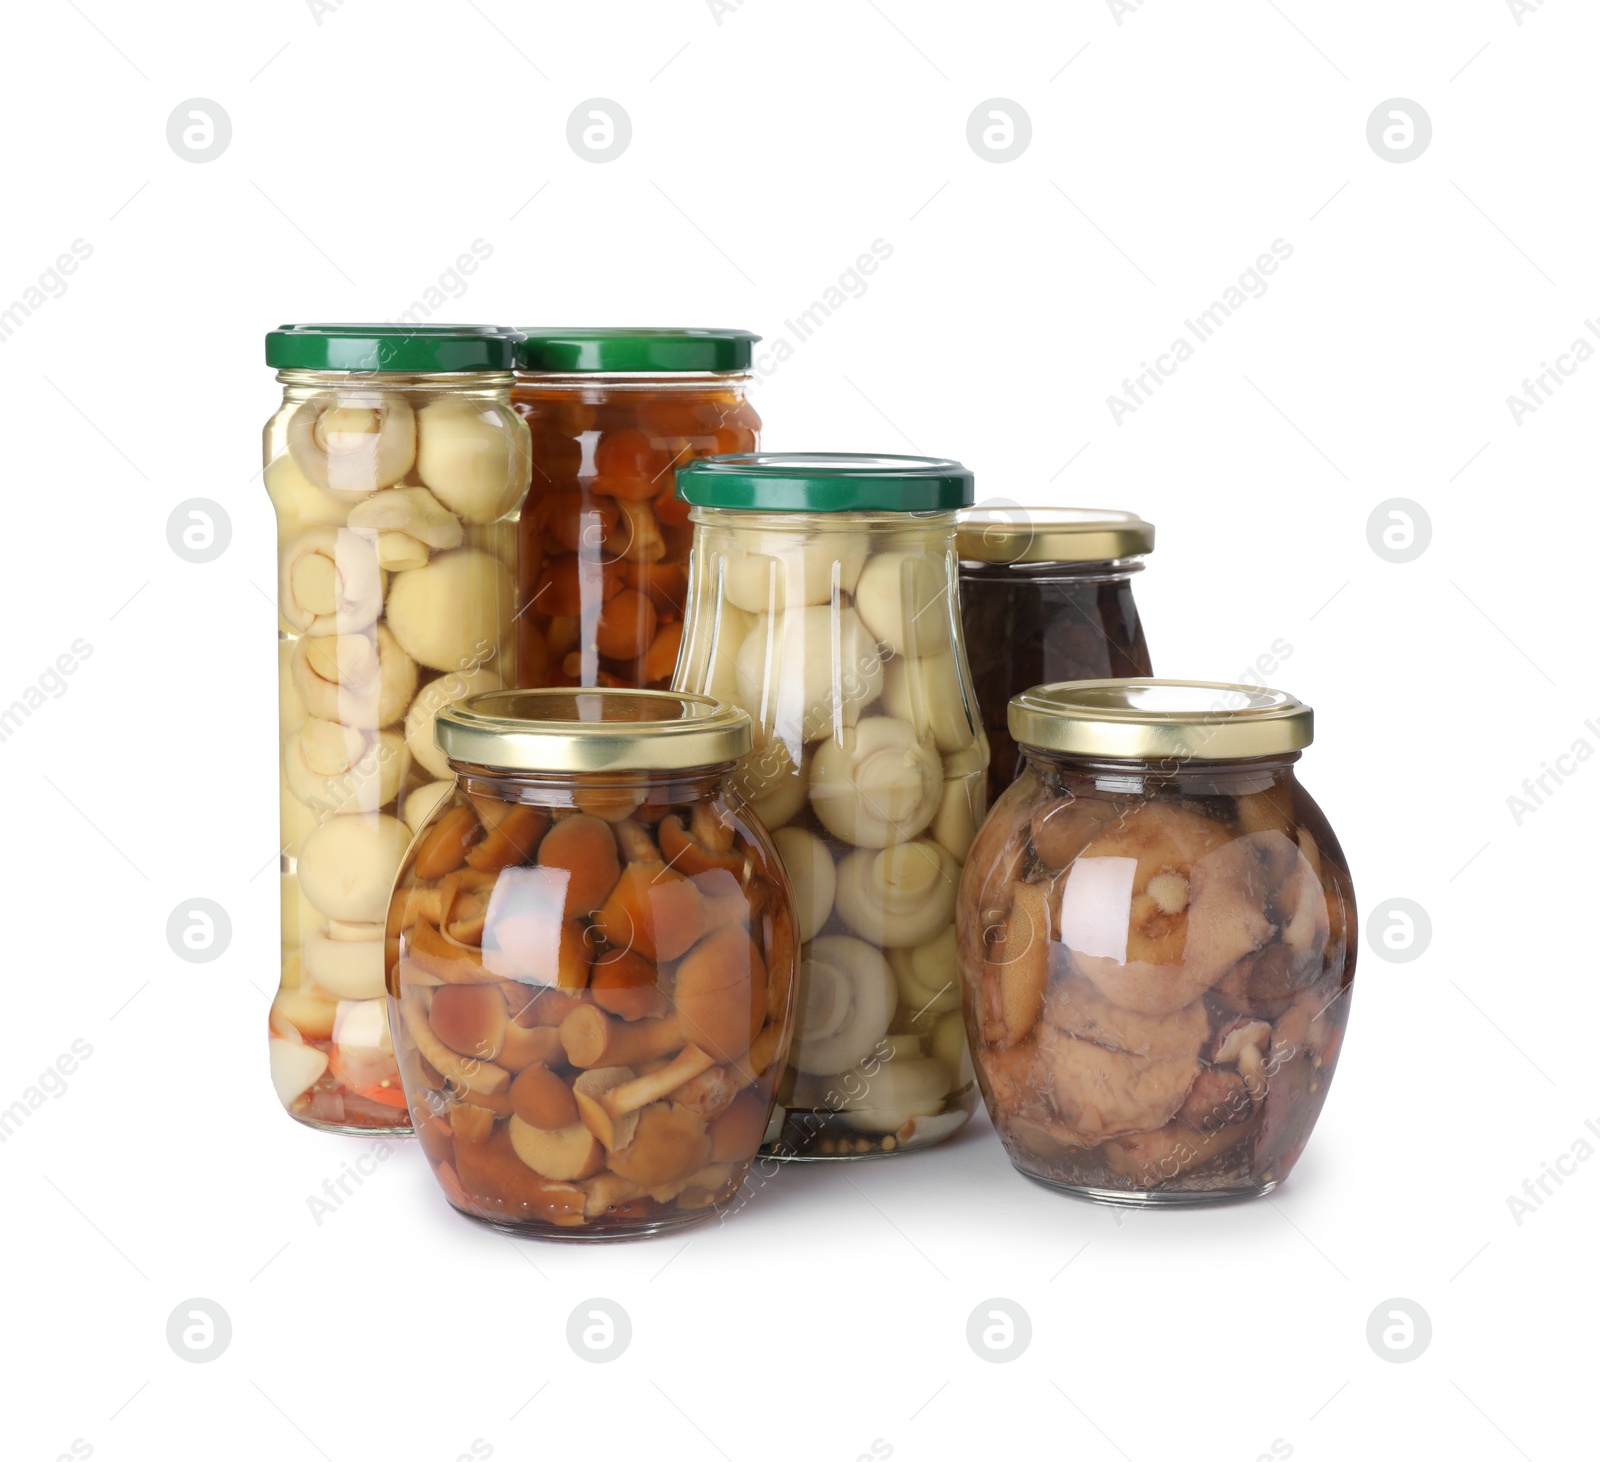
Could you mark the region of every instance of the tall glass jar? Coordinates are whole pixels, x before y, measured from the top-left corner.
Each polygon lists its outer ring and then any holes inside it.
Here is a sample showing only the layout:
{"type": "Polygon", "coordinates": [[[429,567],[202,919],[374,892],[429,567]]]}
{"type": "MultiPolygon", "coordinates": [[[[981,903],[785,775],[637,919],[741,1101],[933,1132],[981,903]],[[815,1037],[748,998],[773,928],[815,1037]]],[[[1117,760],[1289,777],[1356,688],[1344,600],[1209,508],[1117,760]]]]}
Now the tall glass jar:
{"type": "Polygon", "coordinates": [[[707,697],[599,687],[489,693],[446,708],[435,729],[457,779],[425,824],[404,863],[391,904],[387,961],[394,1041],[421,1144],[448,1199],[461,1212],[515,1232],[554,1238],[628,1238],[728,1215],[767,1125],[792,1026],[796,944],[792,898],[770,838],[727,785],[737,759],[751,746],[748,717],[707,697]]]}
{"type": "Polygon", "coordinates": [[[962,864],[983,812],[986,749],[975,707],[956,603],[955,511],[972,500],[972,475],[955,462],[918,458],[817,454],[718,457],[683,468],[677,480],[695,526],[685,643],[674,684],[741,705],[754,721],[756,743],[735,784],[773,834],[795,890],[802,948],[798,1025],[766,1151],[788,1158],[876,1157],[937,1142],[964,1125],[976,1102],[961,1022],[954,900],[962,864]]]}
{"type": "Polygon", "coordinates": [[[674,470],[705,455],[754,451],[761,422],[747,396],[754,335],[744,331],[683,329],[529,329],[519,347],[514,403],[532,430],[533,486],[522,522],[518,622],[522,686],[666,686],[671,679],[682,637],[691,533],[687,505],[674,495],[674,470]]]}
{"type": "Polygon", "coordinates": [[[269,1021],[270,1070],[277,1095],[294,1118],[327,1131],[410,1130],[384,1005],[383,931],[390,889],[413,831],[448,788],[449,767],[432,739],[434,713],[461,696],[510,684],[517,515],[529,482],[528,433],[509,401],[514,331],[478,326],[290,325],[268,334],[266,357],[284,388],[283,404],[265,426],[265,484],[278,518],[282,970],[269,1021]]]}
{"type": "Polygon", "coordinates": [[[1155,528],[1132,513],[1104,509],[988,508],[963,514],[957,534],[962,608],[968,651],[991,750],[989,792],[991,804],[1017,775],[1018,755],[1006,721],[1009,697],[1026,687],[1063,681],[1148,676],[1153,672],[1131,582],[1154,546],[1155,528]]]}
{"type": "Polygon", "coordinates": [[[1115,1205],[1192,1204],[1267,1193],[1283,1182],[1299,1157],[1328,1094],[1348,1018],[1358,927],[1350,874],[1336,837],[1294,770],[1312,735],[1312,711],[1290,695],[1238,685],[1134,679],[1038,686],[1010,701],[1010,726],[1023,751],[1022,771],[993,807],[967,859],[958,912],[966,1013],[980,1080],[996,1128],[1017,1170],[1049,1187],[1115,1205]]]}

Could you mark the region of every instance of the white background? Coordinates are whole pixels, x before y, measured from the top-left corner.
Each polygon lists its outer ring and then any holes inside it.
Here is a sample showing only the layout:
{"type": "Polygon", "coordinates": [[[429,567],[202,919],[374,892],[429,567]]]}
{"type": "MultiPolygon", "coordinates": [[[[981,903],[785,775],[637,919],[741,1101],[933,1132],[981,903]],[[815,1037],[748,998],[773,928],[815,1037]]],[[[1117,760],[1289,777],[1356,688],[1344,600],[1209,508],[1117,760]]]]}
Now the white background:
{"type": "Polygon", "coordinates": [[[851,1459],[1067,1454],[1089,1460],[1405,1457],[1558,1458],[1590,1452],[1599,1161],[1580,1161],[1516,1217],[1507,1200],[1596,1131],[1595,761],[1517,821],[1506,799],[1580,738],[1600,749],[1593,606],[1595,360],[1518,423],[1506,400],[1600,316],[1594,197],[1596,13],[1578,0],[1399,3],[1069,4],[744,3],[717,19],[703,0],[541,5],[351,1],[316,19],[302,0],[144,5],[64,0],[10,12],[0,116],[8,142],[0,305],[82,238],[92,255],[0,344],[7,452],[0,704],[21,696],[80,637],[93,652],[0,748],[9,802],[2,1108],[80,1039],[93,1054],[0,1145],[6,1251],[7,1457],[203,1458],[452,1459],[465,1455],[851,1459]],[[1232,679],[1281,639],[1292,648],[1270,677],[1316,705],[1319,735],[1301,770],[1345,843],[1363,910],[1407,897],[1431,916],[1432,944],[1406,964],[1363,949],[1345,1055],[1320,1127],[1286,1189],[1252,1205],[1118,1219],[1016,1177],[982,1118],[948,1148],[884,1164],[786,1170],[724,1229],[619,1247],[516,1244],[451,1214],[414,1146],[397,1147],[319,1226],[307,1200],[374,1147],[286,1121],[266,1081],[264,1011],[276,977],[274,531],[257,471],[260,425],[277,403],[260,336],[281,321],[396,317],[479,238],[493,254],[435,320],[742,325],[774,338],[879,238],[893,254],[760,388],[768,447],[939,452],[974,466],[981,496],[1137,508],[1159,525],[1159,546],[1137,587],[1160,673],[1232,679]],[[1118,425],[1106,399],[1279,238],[1293,256],[1157,393],[1118,425]],[[233,1340],[211,1364],[186,1364],[165,1340],[168,1314],[195,1296],[227,1311],[233,1340]],[[1005,1365],[980,1360],[966,1340],[968,1314],[994,1296],[1027,1310],[1032,1344],[1005,1365]],[[199,896],[228,911],[232,944],[208,965],[169,952],[168,913],[199,896]],[[1431,1316],[1432,1344],[1409,1365],[1382,1359],[1366,1340],[1369,1314],[1399,1296],[1431,1316]],[[597,1366],[568,1347],[567,1315],[597,1295],[632,1317],[628,1351],[597,1366]],[[1368,546],[1368,515],[1395,496],[1421,504],[1433,526],[1425,553],[1396,565],[1368,546]],[[203,566],[168,548],[168,513],[196,496],[224,506],[233,541],[203,566]],[[599,95],[631,116],[627,152],[596,165],[565,140],[573,107],[599,95]],[[203,165],[168,146],[168,114],[194,96],[227,111],[232,143],[203,165]],[[1428,150],[1397,164],[1368,145],[1368,114],[1398,96],[1432,118],[1428,150]],[[968,146],[967,117],[995,96],[1027,111],[1032,144],[1002,164],[968,146]]]}

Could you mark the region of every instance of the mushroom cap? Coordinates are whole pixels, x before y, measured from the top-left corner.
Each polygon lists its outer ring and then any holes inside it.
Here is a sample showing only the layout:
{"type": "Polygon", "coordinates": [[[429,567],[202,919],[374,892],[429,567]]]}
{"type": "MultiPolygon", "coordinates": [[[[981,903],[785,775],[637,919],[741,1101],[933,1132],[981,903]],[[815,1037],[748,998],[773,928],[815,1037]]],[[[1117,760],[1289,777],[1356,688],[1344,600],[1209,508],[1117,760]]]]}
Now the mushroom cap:
{"type": "Polygon", "coordinates": [[[838,838],[864,848],[880,848],[917,837],[933,820],[943,793],[943,766],[931,743],[922,739],[910,723],[889,716],[874,716],[845,729],[818,747],[810,771],[810,803],[820,822],[838,838]]]}
{"type": "Polygon", "coordinates": [[[840,934],[816,938],[802,951],[797,1008],[797,1025],[789,1062],[799,1072],[823,1077],[843,1073],[869,1056],[886,1033],[895,1008],[897,989],[894,976],[881,951],[859,939],[840,934]]]}

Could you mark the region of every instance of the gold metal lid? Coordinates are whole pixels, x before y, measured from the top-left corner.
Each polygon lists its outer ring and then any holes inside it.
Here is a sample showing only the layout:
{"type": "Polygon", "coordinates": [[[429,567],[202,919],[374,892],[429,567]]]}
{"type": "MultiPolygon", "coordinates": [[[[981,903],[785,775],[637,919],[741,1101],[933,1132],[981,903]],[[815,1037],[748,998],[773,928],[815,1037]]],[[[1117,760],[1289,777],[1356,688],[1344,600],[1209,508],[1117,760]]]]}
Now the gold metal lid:
{"type": "Polygon", "coordinates": [[[1086,508],[1010,508],[982,507],[963,512],[958,519],[956,542],[958,559],[994,564],[1077,563],[1103,562],[1141,555],[1154,550],[1155,527],[1133,513],[1118,510],[1086,508]]]}
{"type": "Polygon", "coordinates": [[[502,770],[566,773],[686,771],[738,760],[752,749],[751,722],[746,712],[705,695],[621,688],[552,688],[481,693],[447,705],[435,718],[435,743],[451,761],[502,770]]]}
{"type": "Polygon", "coordinates": [[[1008,709],[1008,727],[1020,745],[1061,754],[1111,760],[1158,761],[1175,758],[1211,761],[1232,761],[1287,754],[1309,745],[1313,738],[1313,709],[1285,692],[1237,684],[1140,678],[1080,681],[1038,686],[1012,697],[1008,709]]]}

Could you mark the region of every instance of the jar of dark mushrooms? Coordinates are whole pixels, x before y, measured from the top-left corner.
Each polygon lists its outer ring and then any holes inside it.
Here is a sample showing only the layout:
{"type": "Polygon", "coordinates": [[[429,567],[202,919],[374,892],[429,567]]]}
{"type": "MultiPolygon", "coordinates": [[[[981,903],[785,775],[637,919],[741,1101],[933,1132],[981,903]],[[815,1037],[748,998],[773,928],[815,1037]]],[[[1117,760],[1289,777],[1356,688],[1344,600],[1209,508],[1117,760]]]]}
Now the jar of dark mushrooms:
{"type": "Polygon", "coordinates": [[[515,332],[476,326],[290,325],[268,334],[266,355],[284,388],[283,404],[265,427],[265,485],[277,514],[282,936],[280,978],[269,1021],[270,1071],[277,1095],[294,1118],[323,1129],[407,1131],[411,1123],[396,1067],[384,1000],[383,931],[391,886],[413,832],[449,787],[449,767],[433,739],[433,717],[440,707],[465,695],[514,683],[513,607],[517,515],[529,482],[528,430],[508,401],[515,332]]]}
{"type": "Polygon", "coordinates": [[[392,1034],[417,1133],[445,1195],[458,1210],[509,1231],[551,1238],[625,1238],[660,1232],[728,1213],[764,1135],[789,1042],[794,998],[795,926],[790,889],[769,836],[729,787],[736,760],[750,749],[749,718],[704,696],[602,688],[492,692],[445,708],[434,730],[456,778],[423,825],[402,867],[390,909],[387,954],[392,1034]]]}
{"type": "Polygon", "coordinates": [[[1115,1204],[1192,1204],[1272,1192],[1299,1158],[1327,1096],[1348,1016],[1358,928],[1350,875],[1335,835],[1294,771],[1312,732],[1311,709],[1285,693],[1237,685],[1133,679],[1039,686],[1012,699],[1008,724],[1023,753],[1020,774],[992,809],[971,850],[960,890],[958,932],[966,1018],[980,1083],[997,1130],[1015,1166],[1027,1176],[1068,1193],[1115,1204]]]}
{"type": "Polygon", "coordinates": [[[1016,775],[1018,756],[1006,722],[1008,700],[1019,688],[1070,680],[1149,676],[1152,668],[1131,582],[1154,545],[1155,528],[1134,514],[1108,509],[985,507],[962,514],[957,535],[961,604],[969,658],[990,747],[989,794],[993,803],[1016,775]]]}
{"type": "Polygon", "coordinates": [[[956,604],[955,511],[971,500],[973,476],[956,462],[920,458],[834,454],[756,454],[709,458],[680,470],[678,484],[695,524],[685,638],[674,684],[741,705],[754,722],[755,745],[735,783],[773,835],[794,886],[802,945],[796,1034],[766,1151],[777,1157],[814,1159],[880,1157],[941,1142],[968,1121],[977,1098],[963,1034],[955,959],[957,880],[983,811],[986,749],[973,697],[956,604]]]}

